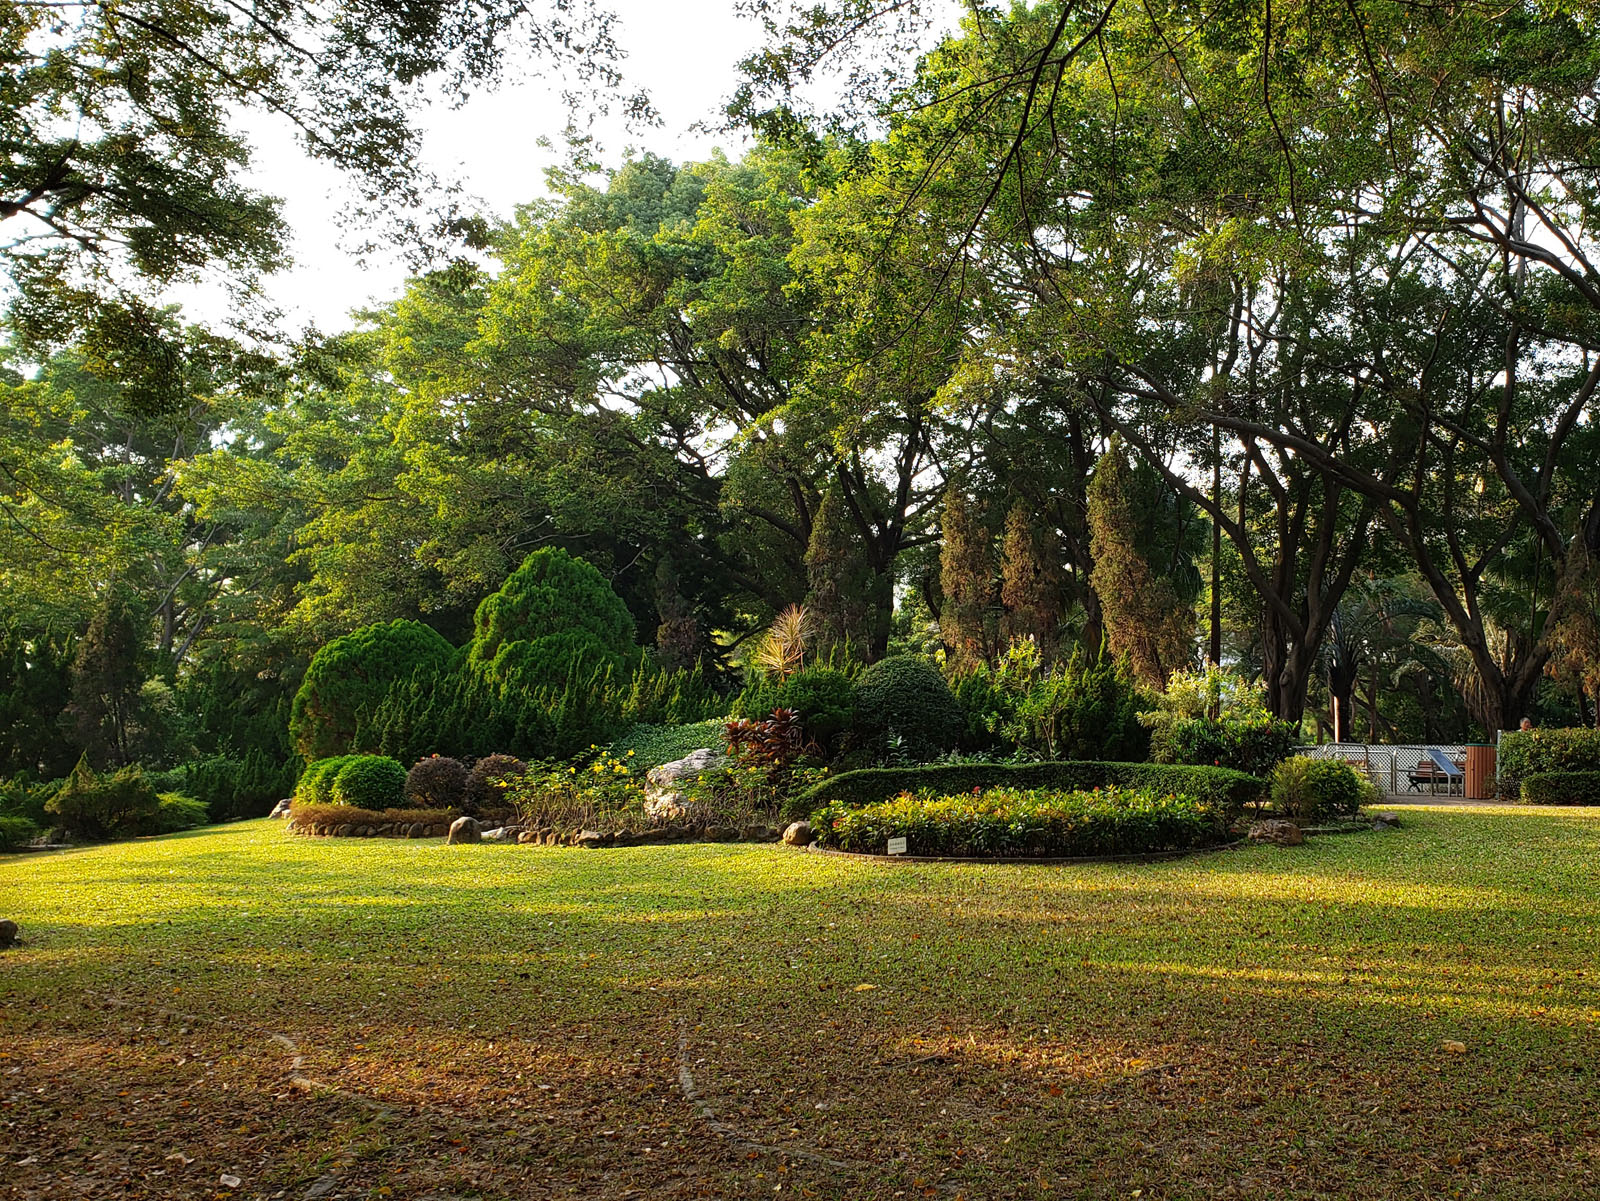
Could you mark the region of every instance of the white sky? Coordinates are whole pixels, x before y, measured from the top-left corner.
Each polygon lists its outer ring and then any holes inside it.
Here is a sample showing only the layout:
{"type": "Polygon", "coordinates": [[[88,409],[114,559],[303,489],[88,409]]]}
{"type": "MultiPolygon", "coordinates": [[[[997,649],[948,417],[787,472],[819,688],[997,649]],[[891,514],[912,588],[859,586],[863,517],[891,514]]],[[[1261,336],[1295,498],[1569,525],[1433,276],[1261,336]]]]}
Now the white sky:
{"type": "MultiPolygon", "coordinates": [[[[611,0],[621,19],[615,36],[628,56],[620,65],[625,77],[624,92],[647,89],[661,118],[661,127],[628,133],[619,117],[596,125],[605,165],[615,165],[630,145],[682,161],[703,158],[718,144],[736,156],[745,146],[735,135],[710,136],[690,130],[696,122],[713,119],[735,82],[734,64],[760,42],[760,27],[734,17],[729,0],[611,0]]],[[[313,322],[327,333],[350,327],[350,310],[396,296],[408,272],[398,258],[359,265],[342,246],[336,215],[349,197],[336,170],[307,159],[285,134],[260,136],[249,182],[285,200],[284,214],[294,237],[295,267],[266,281],[267,296],[285,310],[285,325],[293,330],[313,322]]],[[[509,216],[514,206],[543,194],[543,171],[557,160],[557,153],[537,145],[542,136],[558,143],[567,115],[556,85],[531,84],[476,96],[460,110],[438,105],[422,116],[427,164],[444,177],[456,180],[493,215],[509,216]]],[[[174,296],[192,317],[226,317],[226,302],[219,290],[203,287],[174,296]]]]}

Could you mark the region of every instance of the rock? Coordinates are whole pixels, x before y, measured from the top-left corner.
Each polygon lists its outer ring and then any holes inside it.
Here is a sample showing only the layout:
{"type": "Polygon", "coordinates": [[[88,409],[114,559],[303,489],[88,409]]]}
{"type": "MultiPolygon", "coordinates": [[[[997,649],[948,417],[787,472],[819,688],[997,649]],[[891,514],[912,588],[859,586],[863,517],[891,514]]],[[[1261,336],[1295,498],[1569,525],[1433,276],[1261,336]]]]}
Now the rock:
{"type": "Polygon", "coordinates": [[[802,820],[791,823],[784,831],[781,838],[786,845],[805,847],[814,841],[814,832],[809,822],[802,820]]]}
{"type": "Polygon", "coordinates": [[[633,832],[625,830],[617,830],[610,837],[610,845],[617,847],[630,847],[638,844],[639,836],[633,832]]]}
{"type": "Polygon", "coordinates": [[[1400,815],[1392,812],[1385,812],[1374,815],[1371,826],[1376,830],[1397,828],[1401,825],[1400,815]]]}
{"type": "Polygon", "coordinates": [[[602,846],[604,842],[603,834],[589,829],[578,832],[574,839],[574,845],[592,849],[602,846]]]}
{"type": "Polygon", "coordinates": [[[541,841],[541,835],[534,831],[528,830],[524,830],[519,833],[516,840],[520,844],[535,844],[541,841]]]}
{"type": "Polygon", "coordinates": [[[350,837],[354,835],[355,828],[352,824],[346,823],[337,826],[334,832],[336,837],[350,837]]]}
{"type": "Polygon", "coordinates": [[[514,835],[510,833],[506,827],[498,827],[481,832],[480,840],[484,842],[504,843],[513,841],[514,835]]]}
{"type": "Polygon", "coordinates": [[[1248,837],[1252,842],[1267,842],[1282,846],[1292,846],[1301,845],[1304,841],[1304,835],[1299,826],[1293,822],[1279,819],[1258,821],[1250,826],[1248,837]]]}
{"type": "Polygon", "coordinates": [[[445,823],[441,822],[432,825],[429,829],[429,836],[434,837],[447,837],[450,829],[450,823],[445,823]]]}
{"type": "Polygon", "coordinates": [[[288,817],[293,798],[285,798],[279,800],[272,811],[268,816],[272,819],[279,819],[288,817]]]}
{"type": "Polygon", "coordinates": [[[728,756],[705,747],[679,760],[652,768],[646,775],[645,812],[652,820],[666,822],[679,820],[691,816],[697,807],[688,803],[678,787],[684,781],[727,766],[728,756]]]}
{"type": "Polygon", "coordinates": [[[17,941],[20,927],[15,921],[8,919],[0,920],[0,949],[8,948],[17,941]]]}
{"type": "Polygon", "coordinates": [[[460,817],[450,824],[447,831],[447,844],[452,845],[458,844],[477,843],[481,841],[482,835],[482,829],[478,821],[469,817],[460,817]]]}

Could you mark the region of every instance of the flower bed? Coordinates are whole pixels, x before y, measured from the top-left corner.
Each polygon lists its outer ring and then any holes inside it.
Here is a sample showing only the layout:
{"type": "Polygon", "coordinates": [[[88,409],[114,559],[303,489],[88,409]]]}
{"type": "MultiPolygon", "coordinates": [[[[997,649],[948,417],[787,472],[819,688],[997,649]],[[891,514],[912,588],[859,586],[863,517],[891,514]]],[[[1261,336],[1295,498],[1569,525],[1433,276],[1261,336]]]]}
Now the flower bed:
{"type": "Polygon", "coordinates": [[[997,788],[962,794],[904,793],[888,801],[856,807],[835,800],[811,818],[819,845],[851,852],[884,853],[888,839],[905,837],[909,854],[967,857],[1060,857],[1128,855],[1188,850],[1227,842],[1229,817],[1225,807],[1159,790],[1110,787],[1091,791],[997,788]]]}

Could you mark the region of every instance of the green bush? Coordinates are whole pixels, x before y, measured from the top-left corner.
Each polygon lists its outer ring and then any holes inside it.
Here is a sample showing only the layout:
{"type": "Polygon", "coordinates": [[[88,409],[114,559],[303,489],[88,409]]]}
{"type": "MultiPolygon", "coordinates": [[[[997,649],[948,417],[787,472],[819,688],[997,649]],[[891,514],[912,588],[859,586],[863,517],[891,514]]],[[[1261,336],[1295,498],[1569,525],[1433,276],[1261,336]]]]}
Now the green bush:
{"type": "Polygon", "coordinates": [[[1001,686],[994,673],[981,665],[950,680],[951,689],[964,715],[965,727],[961,742],[963,748],[974,751],[983,751],[997,746],[1002,740],[1002,730],[1015,714],[1016,697],[1001,686]]]}
{"type": "Polygon", "coordinates": [[[1600,806],[1600,771],[1571,771],[1567,772],[1539,772],[1522,777],[1520,787],[1520,799],[1525,804],[1600,806]]]}
{"type": "Polygon", "coordinates": [[[209,819],[208,806],[199,799],[178,793],[167,792],[159,794],[159,805],[157,811],[140,826],[139,832],[147,834],[165,834],[193,828],[206,824],[209,819]]]}
{"type": "Polygon", "coordinates": [[[779,708],[798,712],[806,741],[828,747],[853,726],[856,715],[856,686],[850,674],[832,666],[814,665],[801,669],[782,681],[764,678],[753,680],[736,698],[731,710],[731,716],[763,721],[779,708]]]}
{"type": "Polygon", "coordinates": [[[612,756],[625,761],[635,770],[642,771],[683,758],[700,748],[724,752],[727,746],[726,723],[721,720],[709,720],[685,725],[664,726],[641,723],[634,726],[622,736],[611,743],[607,749],[612,756]]]}
{"type": "Polygon", "coordinates": [[[11,848],[28,844],[38,837],[40,828],[38,824],[26,817],[14,814],[0,814],[0,848],[11,848]]]}
{"type": "Polygon", "coordinates": [[[565,685],[574,667],[622,669],[637,653],[634,622],[626,607],[598,569],[558,548],[545,548],[531,553],[496,592],[481,602],[474,619],[474,635],[469,648],[469,665],[500,687],[511,687],[525,693],[565,685]]]}
{"type": "Polygon", "coordinates": [[[1093,791],[1027,790],[1004,788],[950,795],[927,791],[857,808],[836,802],[819,811],[811,820],[820,844],[847,851],[882,853],[890,837],[906,837],[909,853],[971,857],[1097,856],[1166,852],[1219,844],[1226,840],[1229,822],[1223,812],[1192,797],[1148,789],[1109,788],[1093,791]]]}
{"type": "Polygon", "coordinates": [[[1138,719],[1142,700],[1129,668],[1105,656],[1092,664],[1075,654],[1071,662],[1040,674],[1014,704],[1012,715],[1000,726],[1011,742],[1053,760],[1083,759],[1108,761],[1137,761],[1146,758],[1150,738],[1138,719]]]}
{"type": "Polygon", "coordinates": [[[372,745],[357,746],[364,719],[378,707],[394,684],[417,674],[434,674],[448,666],[455,651],[434,629],[417,622],[400,620],[366,626],[326,644],[313,657],[291,707],[290,734],[294,746],[307,762],[351,751],[374,749],[372,745]]]}
{"type": "Polygon", "coordinates": [[[161,804],[157,793],[138,765],[125,767],[107,775],[98,775],[89,768],[86,758],[80,758],[77,766],[46,804],[46,811],[55,816],[70,838],[101,839],[136,832],[158,812],[161,804]]]}
{"type": "Polygon", "coordinates": [[[1270,785],[1273,806],[1280,814],[1301,822],[1314,822],[1357,813],[1362,805],[1372,803],[1376,798],[1374,787],[1354,768],[1345,762],[1292,755],[1278,763],[1271,774],[1270,785]]]}
{"type": "Polygon", "coordinates": [[[418,760],[405,777],[404,794],[408,801],[420,807],[447,809],[458,809],[464,804],[468,774],[466,766],[456,758],[434,755],[418,760]]]}
{"type": "Polygon", "coordinates": [[[389,757],[377,755],[355,755],[347,758],[334,777],[330,800],[334,805],[376,810],[399,807],[404,799],[407,771],[399,762],[389,757]]]}
{"type": "Polygon", "coordinates": [[[230,755],[215,755],[189,762],[180,767],[151,775],[152,782],[159,792],[174,792],[193,797],[206,805],[210,821],[266,816],[277,801],[294,793],[298,765],[279,754],[261,749],[253,749],[241,759],[230,755]]]}
{"type": "Polygon", "coordinates": [[[1204,717],[1181,718],[1155,730],[1151,738],[1150,756],[1156,763],[1219,766],[1263,776],[1270,774],[1277,764],[1289,756],[1300,740],[1298,727],[1261,713],[1222,717],[1219,721],[1204,717]]]}
{"type": "Polygon", "coordinates": [[[957,746],[966,730],[966,716],[936,665],[924,657],[907,655],[886,658],[864,669],[856,682],[855,701],[858,731],[867,739],[882,744],[897,739],[904,753],[915,760],[929,760],[957,746]]]}
{"type": "Polygon", "coordinates": [[[335,777],[351,756],[341,755],[317,760],[308,766],[297,783],[294,794],[294,802],[323,805],[331,804],[335,777]]]}
{"type": "Polygon", "coordinates": [[[1592,728],[1556,728],[1504,732],[1500,738],[1496,766],[1497,787],[1502,798],[1515,799],[1521,795],[1521,784],[1525,777],[1537,774],[1589,772],[1600,771],[1600,731],[1592,728]]]}
{"type": "Polygon", "coordinates": [[[24,773],[9,780],[0,781],[0,816],[20,817],[39,827],[47,826],[46,807],[49,800],[62,785],[63,780],[36,781],[24,773]]]}
{"type": "Polygon", "coordinates": [[[1093,761],[1014,763],[937,764],[914,767],[871,768],[840,773],[794,795],[784,809],[787,816],[798,819],[835,802],[851,807],[880,803],[901,793],[931,791],[945,796],[995,788],[1077,790],[1100,788],[1147,789],[1190,796],[1209,807],[1233,816],[1262,797],[1266,786],[1261,778],[1224,768],[1093,761]]]}

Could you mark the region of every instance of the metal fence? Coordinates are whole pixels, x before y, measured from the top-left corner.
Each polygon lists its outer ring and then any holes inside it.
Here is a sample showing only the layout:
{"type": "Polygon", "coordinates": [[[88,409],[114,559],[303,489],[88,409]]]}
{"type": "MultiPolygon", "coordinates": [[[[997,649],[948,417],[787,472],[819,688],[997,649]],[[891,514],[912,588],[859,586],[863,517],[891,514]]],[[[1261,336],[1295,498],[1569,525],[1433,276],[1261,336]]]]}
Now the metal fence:
{"type": "Polygon", "coordinates": [[[1407,745],[1325,743],[1303,747],[1300,753],[1311,757],[1345,761],[1362,773],[1388,797],[1424,795],[1464,795],[1467,746],[1461,744],[1407,745]]]}

